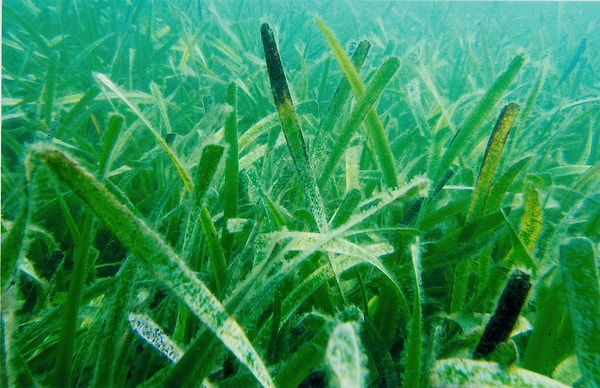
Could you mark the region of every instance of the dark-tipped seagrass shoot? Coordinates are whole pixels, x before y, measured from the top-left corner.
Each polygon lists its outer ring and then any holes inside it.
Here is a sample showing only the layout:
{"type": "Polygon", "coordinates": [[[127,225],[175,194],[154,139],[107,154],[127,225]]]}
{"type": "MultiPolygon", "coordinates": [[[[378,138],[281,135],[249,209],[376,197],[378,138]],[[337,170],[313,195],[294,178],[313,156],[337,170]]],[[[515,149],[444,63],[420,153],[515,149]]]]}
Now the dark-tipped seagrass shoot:
{"type": "MultiPolygon", "coordinates": [[[[486,209],[486,205],[491,197],[495,194],[492,185],[497,174],[497,171],[503,156],[505,146],[509,133],[517,118],[517,114],[519,110],[519,105],[515,103],[510,103],[504,107],[500,113],[489,138],[469,207],[466,216],[466,221],[469,222],[487,215],[493,209],[486,209]]],[[[468,260],[458,264],[455,269],[453,288],[451,303],[451,311],[459,311],[463,309],[467,291],[469,273],[471,264],[468,260]]],[[[535,262],[529,260],[528,265],[535,267],[535,262]]],[[[526,257],[530,257],[527,253],[526,257]]]]}
{"type": "Polygon", "coordinates": [[[323,205],[323,201],[315,178],[312,171],[305,143],[291,96],[278,49],[275,40],[274,34],[269,24],[265,23],[261,27],[261,35],[273,97],[279,116],[290,154],[294,163],[315,221],[320,231],[324,232],[328,230],[328,226],[323,205]]]}

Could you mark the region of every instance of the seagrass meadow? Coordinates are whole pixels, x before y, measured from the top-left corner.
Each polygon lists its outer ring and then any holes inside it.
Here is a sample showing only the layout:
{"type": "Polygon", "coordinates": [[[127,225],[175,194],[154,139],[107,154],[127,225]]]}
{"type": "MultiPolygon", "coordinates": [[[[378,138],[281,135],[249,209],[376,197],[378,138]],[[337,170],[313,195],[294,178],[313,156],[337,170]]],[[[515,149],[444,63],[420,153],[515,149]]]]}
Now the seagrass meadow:
{"type": "Polygon", "coordinates": [[[58,386],[354,387],[443,386],[600,387],[600,73],[600,3],[486,3],[362,1],[60,0],[5,0],[2,5],[1,277],[2,301],[0,379],[3,387],[58,386]]]}

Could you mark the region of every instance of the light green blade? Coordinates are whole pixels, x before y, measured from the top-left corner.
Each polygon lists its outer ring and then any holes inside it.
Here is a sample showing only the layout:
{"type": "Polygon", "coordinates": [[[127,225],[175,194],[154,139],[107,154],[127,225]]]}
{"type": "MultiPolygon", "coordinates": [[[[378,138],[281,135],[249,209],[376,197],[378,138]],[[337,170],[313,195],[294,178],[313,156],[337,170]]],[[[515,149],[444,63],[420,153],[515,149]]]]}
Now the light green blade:
{"type": "Polygon", "coordinates": [[[182,163],[171,149],[163,138],[137,106],[126,96],[124,92],[105,75],[100,73],[94,73],[94,76],[99,83],[105,86],[109,89],[131,109],[152,133],[158,143],[163,149],[169,157],[176,168],[186,188],[189,192],[193,192],[193,182],[191,177],[188,172],[184,167],[182,163]]]}

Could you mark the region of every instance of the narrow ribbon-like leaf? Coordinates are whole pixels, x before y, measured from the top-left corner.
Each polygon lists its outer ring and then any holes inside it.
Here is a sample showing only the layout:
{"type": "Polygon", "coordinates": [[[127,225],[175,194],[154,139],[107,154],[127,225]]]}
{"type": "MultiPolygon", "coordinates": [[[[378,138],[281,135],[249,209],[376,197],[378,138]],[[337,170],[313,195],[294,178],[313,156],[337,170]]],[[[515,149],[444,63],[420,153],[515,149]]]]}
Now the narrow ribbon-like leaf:
{"type": "Polygon", "coordinates": [[[202,321],[207,325],[223,343],[252,373],[262,385],[272,387],[273,383],[267,368],[240,326],[208,288],[159,235],[147,226],[145,222],[136,216],[122,204],[86,170],[52,145],[44,144],[32,147],[32,156],[41,160],[90,207],[105,224],[130,250],[138,259],[146,263],[156,277],[162,282],[202,321]]]}
{"type": "Polygon", "coordinates": [[[467,216],[467,220],[477,217],[484,216],[483,212],[490,189],[502,156],[507,137],[516,119],[519,108],[518,104],[514,103],[510,103],[504,107],[498,118],[491,135],[485,153],[473,196],[467,216]]]}
{"type": "Polygon", "coordinates": [[[191,177],[188,172],[184,167],[182,163],[171,149],[163,138],[137,106],[126,96],[124,92],[105,75],[100,73],[94,73],[96,80],[100,83],[104,85],[113,92],[132,110],[151,132],[154,136],[159,145],[160,145],[169,157],[176,168],[187,190],[191,192],[193,189],[193,183],[191,177]]]}
{"type": "Polygon", "coordinates": [[[354,134],[361,124],[369,111],[373,108],[373,105],[383,91],[384,88],[395,73],[399,66],[399,62],[398,58],[392,57],[387,59],[375,75],[368,87],[360,97],[351,114],[343,130],[339,136],[320,177],[318,186],[322,187],[330,178],[354,134]]]}
{"type": "Polygon", "coordinates": [[[337,325],[330,336],[326,351],[326,360],[332,372],[333,381],[330,383],[334,386],[350,388],[355,387],[363,387],[366,374],[366,359],[361,348],[361,342],[356,328],[357,324],[350,322],[345,322],[337,325]]]}
{"type": "Polygon", "coordinates": [[[527,186],[525,197],[525,206],[524,213],[521,220],[520,231],[520,236],[525,246],[529,252],[533,252],[537,241],[542,231],[542,210],[538,192],[532,183],[527,186]]]}
{"type": "Polygon", "coordinates": [[[345,223],[349,219],[359,202],[361,198],[361,194],[359,190],[355,188],[349,191],[344,198],[342,202],[339,206],[331,221],[331,226],[335,228],[345,223]]]}
{"type": "Polygon", "coordinates": [[[177,344],[167,336],[164,332],[150,317],[145,314],[141,314],[129,313],[128,320],[133,330],[143,339],[151,345],[171,361],[176,363],[182,356],[183,352],[177,344]]]}
{"type": "Polygon", "coordinates": [[[207,208],[203,206],[200,213],[200,221],[202,228],[211,256],[211,264],[214,274],[216,286],[217,294],[221,295],[227,280],[227,265],[223,249],[219,240],[217,232],[207,208]]]}
{"type": "MultiPolygon", "coordinates": [[[[502,156],[507,137],[516,119],[519,107],[516,103],[512,103],[505,106],[500,114],[489,140],[483,160],[481,168],[466,219],[468,222],[484,216],[483,212],[485,208],[486,202],[498,167],[502,156]]],[[[451,312],[462,311],[466,295],[468,278],[470,271],[470,261],[465,261],[456,265],[452,293],[451,312]]]]}
{"type": "Polygon", "coordinates": [[[109,116],[109,120],[106,132],[104,139],[103,147],[98,166],[98,170],[96,176],[101,180],[103,179],[106,173],[115,142],[121,129],[124,118],[121,114],[116,113],[109,116]]]}
{"type": "Polygon", "coordinates": [[[511,62],[507,70],[498,77],[493,85],[489,88],[463,124],[461,128],[442,157],[434,176],[433,183],[438,182],[448,169],[466,145],[469,140],[508,87],[522,66],[524,61],[524,56],[519,53],[511,62]]]}
{"type": "Polygon", "coordinates": [[[560,262],[569,315],[575,336],[576,351],[579,365],[584,380],[582,386],[600,387],[600,353],[598,349],[598,333],[600,333],[600,279],[598,271],[598,259],[595,252],[593,243],[585,237],[575,237],[567,240],[560,246],[560,262]]]}
{"type": "Polygon", "coordinates": [[[510,186],[518,174],[526,165],[532,157],[530,156],[526,156],[513,164],[498,178],[492,187],[488,195],[483,213],[487,214],[499,208],[505,195],[507,192],[510,186]]]}
{"type": "Polygon", "coordinates": [[[54,104],[56,89],[58,57],[56,54],[50,55],[48,70],[46,76],[46,80],[42,97],[43,109],[44,120],[47,126],[51,126],[52,116],[52,112],[54,109],[54,104]]]}
{"type": "MultiPolygon", "coordinates": [[[[328,134],[331,134],[335,124],[341,116],[342,109],[346,103],[350,94],[351,89],[347,79],[342,77],[330,103],[326,114],[320,124],[319,132],[315,139],[313,159],[321,166],[320,162],[326,155],[325,144],[325,140],[328,134]]],[[[352,56],[352,64],[359,72],[365,60],[371,45],[367,40],[363,40],[358,45],[352,56]]],[[[324,77],[329,74],[328,70],[324,73],[324,77]]],[[[329,68],[329,59],[328,64],[327,68],[329,68]]]]}
{"type": "Polygon", "coordinates": [[[470,360],[466,359],[453,358],[436,361],[430,376],[430,383],[432,387],[455,386],[493,386],[541,388],[566,388],[567,386],[546,376],[524,369],[513,366],[506,368],[494,362],[470,360]]]}
{"type": "Polygon", "coordinates": [[[228,219],[237,217],[238,207],[239,166],[238,147],[237,103],[237,86],[235,82],[231,82],[228,88],[227,95],[227,103],[231,109],[225,121],[225,140],[228,146],[225,164],[223,216],[222,244],[225,252],[229,257],[233,241],[233,237],[228,231],[226,227],[228,219]]]}
{"type": "Polygon", "coordinates": [[[410,320],[410,330],[407,343],[405,372],[403,382],[403,386],[419,386],[421,381],[422,337],[422,304],[423,294],[421,278],[422,271],[421,266],[421,257],[419,239],[418,236],[415,241],[410,245],[415,282],[415,292],[413,305],[413,309],[410,320]]]}
{"type": "MultiPolygon", "coordinates": [[[[375,109],[371,109],[367,115],[365,123],[368,133],[372,140],[379,163],[384,177],[385,185],[389,188],[393,188],[398,187],[398,182],[396,172],[394,159],[381,121],[375,109]]],[[[353,91],[356,98],[360,99],[366,89],[350,59],[333,34],[321,20],[317,18],[316,22],[324,35],[353,91]]]]}
{"type": "Polygon", "coordinates": [[[173,132],[168,115],[166,102],[157,84],[152,82],[150,86],[153,97],[159,109],[162,118],[167,128],[167,134],[173,133],[173,132]]]}
{"type": "Polygon", "coordinates": [[[261,28],[261,34],[271,87],[274,99],[288,147],[300,179],[312,213],[319,230],[323,232],[329,231],[321,195],[312,172],[306,147],[293,103],[291,97],[281,60],[272,29],[268,24],[264,23],[261,28]]]}

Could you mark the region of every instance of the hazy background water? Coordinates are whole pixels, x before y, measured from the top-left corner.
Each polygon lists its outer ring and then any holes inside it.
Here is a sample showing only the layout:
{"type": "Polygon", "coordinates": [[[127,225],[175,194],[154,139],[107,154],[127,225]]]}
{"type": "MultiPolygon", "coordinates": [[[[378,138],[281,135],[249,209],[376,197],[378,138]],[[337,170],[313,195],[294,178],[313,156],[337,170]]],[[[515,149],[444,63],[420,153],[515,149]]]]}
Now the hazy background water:
{"type": "MultiPolygon", "coordinates": [[[[255,53],[262,57],[258,36],[260,22],[269,22],[275,29],[286,68],[293,74],[300,67],[301,57],[306,51],[307,57],[318,61],[330,53],[315,22],[314,17],[321,17],[343,45],[348,47],[362,39],[368,39],[373,45],[367,63],[375,58],[375,67],[384,56],[397,55],[403,60],[398,76],[410,78],[410,66],[419,63],[437,67],[436,71],[451,73],[457,62],[464,60],[481,69],[479,75],[470,70],[463,73],[464,79],[484,89],[489,86],[514,55],[523,52],[532,67],[541,68],[542,60],[548,60],[549,69],[543,89],[555,96],[561,95],[554,87],[575,56],[582,40],[586,38],[587,44],[569,77],[568,97],[600,90],[600,76],[597,72],[600,31],[600,2],[512,2],[361,1],[249,1],[243,2],[223,1],[202,3],[202,17],[206,20],[218,15],[222,20],[245,24],[252,30],[257,31],[255,53]],[[587,92],[580,90],[580,83],[586,83],[587,92]]],[[[313,74],[308,82],[313,85],[319,82],[319,74],[313,74]]]]}
{"type": "MultiPolygon", "coordinates": [[[[242,3],[225,1],[212,4],[208,1],[204,6],[204,18],[212,18],[211,10],[230,20],[240,19],[251,24],[267,21],[281,30],[290,31],[305,25],[307,18],[321,17],[334,32],[341,43],[370,37],[376,44],[387,38],[398,47],[388,52],[397,55],[403,55],[402,49],[423,40],[436,44],[440,36],[445,36],[444,42],[465,41],[477,42],[486,39],[490,49],[496,55],[500,50],[526,48],[529,55],[535,58],[547,53],[555,57],[557,61],[568,61],[582,38],[588,38],[588,53],[597,53],[600,33],[600,2],[585,2],[497,1],[467,2],[407,1],[247,1],[242,3]]],[[[321,36],[315,24],[313,28],[303,29],[301,34],[303,42],[310,42],[320,49],[321,36]]]]}
{"type": "MultiPolygon", "coordinates": [[[[159,1],[155,0],[74,2],[62,1],[7,0],[2,4],[23,19],[19,22],[7,12],[3,22],[4,49],[2,55],[5,76],[2,88],[4,114],[18,118],[22,114],[31,115],[37,109],[30,93],[42,90],[52,55],[56,57],[60,87],[57,91],[57,98],[84,91],[96,82],[91,75],[94,71],[105,73],[127,90],[147,91],[151,81],[162,84],[163,70],[179,66],[183,43],[193,37],[203,46],[218,49],[192,52],[194,59],[204,54],[207,68],[217,79],[199,73],[194,77],[168,79],[171,89],[183,84],[218,102],[223,102],[227,83],[240,76],[221,54],[229,49],[240,65],[266,82],[259,32],[261,22],[269,22],[274,29],[293,94],[301,100],[316,99],[325,63],[333,56],[315,22],[315,17],[321,17],[343,45],[349,49],[361,39],[368,39],[372,45],[363,73],[379,67],[386,56],[399,56],[401,64],[391,88],[403,88],[420,75],[414,70],[422,66],[437,83],[444,97],[453,102],[468,92],[487,89],[515,55],[525,53],[528,63],[521,82],[533,82],[547,60],[548,70],[538,104],[549,109],[562,98],[577,99],[600,93],[599,73],[600,2],[411,2],[389,1],[275,1],[257,0],[235,1],[191,0],[159,1]],[[48,51],[40,50],[37,40],[13,42],[14,32],[23,28],[35,30],[50,44],[48,51]],[[577,58],[576,67],[559,90],[556,86],[576,54],[583,38],[588,45],[577,58]]],[[[333,62],[326,90],[332,95],[339,79],[339,68],[333,62]]],[[[256,114],[258,119],[273,108],[269,107],[256,114]]],[[[527,94],[521,92],[517,98],[521,103],[527,94]]],[[[380,106],[386,107],[385,92],[380,106]]],[[[268,84],[264,84],[262,91],[268,91],[268,84]]]]}

